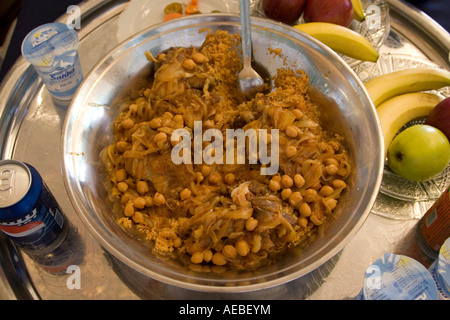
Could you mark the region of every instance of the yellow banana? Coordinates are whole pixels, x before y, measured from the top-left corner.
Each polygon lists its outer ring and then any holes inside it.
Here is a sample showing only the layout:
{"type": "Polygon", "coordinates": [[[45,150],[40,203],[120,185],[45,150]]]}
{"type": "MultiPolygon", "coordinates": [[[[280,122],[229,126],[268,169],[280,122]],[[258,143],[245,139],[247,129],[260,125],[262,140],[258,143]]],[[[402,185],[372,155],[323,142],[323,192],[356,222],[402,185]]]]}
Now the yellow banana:
{"type": "Polygon", "coordinates": [[[387,152],[390,144],[396,134],[404,125],[413,120],[427,116],[430,112],[442,99],[436,94],[421,92],[415,92],[411,93],[408,93],[396,96],[387,100],[376,108],[380,121],[384,137],[385,147],[385,156],[387,156],[387,152]]]}
{"type": "Polygon", "coordinates": [[[372,79],[365,83],[366,88],[376,107],[388,99],[401,94],[412,92],[431,90],[439,89],[446,86],[450,86],[450,72],[443,69],[428,67],[418,67],[416,68],[406,69],[385,74],[372,79]]]}
{"type": "Polygon", "coordinates": [[[354,14],[354,19],[358,21],[362,21],[366,18],[365,13],[363,10],[362,5],[360,0],[351,0],[353,6],[354,14]]]}
{"type": "Polygon", "coordinates": [[[323,22],[309,22],[294,26],[296,28],[306,33],[320,41],[335,51],[358,60],[375,62],[378,60],[379,54],[370,42],[362,35],[348,28],[335,24],[323,22]]]}

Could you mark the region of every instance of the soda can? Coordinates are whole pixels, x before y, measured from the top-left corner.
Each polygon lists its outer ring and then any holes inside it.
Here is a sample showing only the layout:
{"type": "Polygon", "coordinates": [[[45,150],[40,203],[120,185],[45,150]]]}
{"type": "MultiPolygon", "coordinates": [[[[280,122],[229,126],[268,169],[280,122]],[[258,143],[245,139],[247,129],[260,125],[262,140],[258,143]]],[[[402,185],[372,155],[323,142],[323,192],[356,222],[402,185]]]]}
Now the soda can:
{"type": "Polygon", "coordinates": [[[437,201],[433,204],[419,221],[416,228],[416,238],[419,246],[423,251],[426,254],[433,259],[437,259],[441,245],[450,237],[450,187],[447,187],[445,191],[441,195],[437,201]]]}
{"type": "Polygon", "coordinates": [[[35,168],[28,164],[13,160],[0,160],[0,230],[6,234],[11,240],[27,253],[35,255],[44,254],[50,252],[59,246],[66,236],[67,230],[65,218],[61,209],[40,175],[35,168]]]}

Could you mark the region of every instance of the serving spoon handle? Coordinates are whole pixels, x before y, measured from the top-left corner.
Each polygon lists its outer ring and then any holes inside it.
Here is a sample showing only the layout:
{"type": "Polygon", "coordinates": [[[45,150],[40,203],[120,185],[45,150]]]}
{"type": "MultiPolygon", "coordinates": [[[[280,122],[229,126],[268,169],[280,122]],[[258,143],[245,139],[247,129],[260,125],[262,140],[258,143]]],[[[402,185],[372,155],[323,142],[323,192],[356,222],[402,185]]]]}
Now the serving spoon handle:
{"type": "Polygon", "coordinates": [[[238,76],[239,80],[239,84],[241,92],[246,96],[250,98],[263,89],[264,82],[261,76],[253,69],[251,64],[252,58],[252,49],[251,28],[250,9],[249,0],[240,0],[241,33],[242,43],[243,64],[243,68],[240,72],[238,76]]]}

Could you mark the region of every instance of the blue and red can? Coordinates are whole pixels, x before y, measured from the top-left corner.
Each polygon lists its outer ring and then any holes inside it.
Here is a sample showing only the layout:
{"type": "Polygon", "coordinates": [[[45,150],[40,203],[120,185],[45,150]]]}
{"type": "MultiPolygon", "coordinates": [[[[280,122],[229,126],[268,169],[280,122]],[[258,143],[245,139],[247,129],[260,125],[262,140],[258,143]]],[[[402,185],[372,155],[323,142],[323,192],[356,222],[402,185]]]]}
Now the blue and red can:
{"type": "Polygon", "coordinates": [[[44,254],[55,249],[65,237],[67,230],[65,218],[61,209],[40,175],[35,168],[28,164],[14,160],[0,160],[0,229],[15,243],[26,252],[32,254],[44,254]]]}

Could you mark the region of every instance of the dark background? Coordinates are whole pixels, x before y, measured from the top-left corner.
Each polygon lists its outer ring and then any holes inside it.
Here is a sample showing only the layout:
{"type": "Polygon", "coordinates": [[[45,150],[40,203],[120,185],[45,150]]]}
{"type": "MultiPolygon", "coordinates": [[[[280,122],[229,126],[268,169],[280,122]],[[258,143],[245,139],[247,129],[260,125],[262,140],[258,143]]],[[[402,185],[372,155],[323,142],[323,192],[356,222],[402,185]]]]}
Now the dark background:
{"type": "MultiPolygon", "coordinates": [[[[7,32],[11,22],[17,17],[17,21],[11,41],[0,71],[0,82],[22,52],[20,50],[21,43],[24,38],[31,30],[40,25],[55,21],[61,16],[66,13],[67,7],[71,5],[77,5],[83,1],[78,0],[0,0],[0,45],[1,45],[7,32]]],[[[430,16],[450,33],[450,0],[403,0],[415,6],[430,16]]]]}

